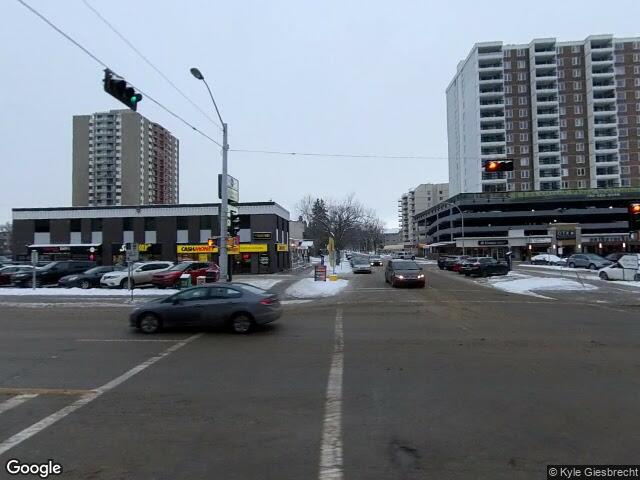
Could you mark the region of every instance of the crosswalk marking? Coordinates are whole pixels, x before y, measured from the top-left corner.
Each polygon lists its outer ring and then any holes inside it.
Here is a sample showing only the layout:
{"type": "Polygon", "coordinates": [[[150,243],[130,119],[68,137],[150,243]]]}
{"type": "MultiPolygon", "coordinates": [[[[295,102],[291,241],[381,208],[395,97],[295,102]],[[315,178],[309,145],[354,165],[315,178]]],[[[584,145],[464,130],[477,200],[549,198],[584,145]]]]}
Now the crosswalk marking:
{"type": "Polygon", "coordinates": [[[0,414],[1,414],[11,409],[20,405],[25,402],[38,396],[37,394],[22,394],[20,395],[16,395],[1,403],[0,404],[0,414]]]}

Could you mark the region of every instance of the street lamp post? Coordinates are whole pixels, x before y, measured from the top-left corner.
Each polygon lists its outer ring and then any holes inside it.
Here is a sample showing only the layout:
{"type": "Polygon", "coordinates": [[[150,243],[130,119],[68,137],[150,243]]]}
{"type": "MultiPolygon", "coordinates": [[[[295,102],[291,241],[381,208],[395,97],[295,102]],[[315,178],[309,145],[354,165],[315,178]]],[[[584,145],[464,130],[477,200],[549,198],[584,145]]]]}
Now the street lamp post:
{"type": "Polygon", "coordinates": [[[443,201],[439,203],[442,203],[448,205],[455,208],[459,211],[461,218],[461,222],[462,244],[462,253],[464,256],[466,252],[465,245],[465,241],[464,220],[464,216],[462,210],[456,205],[450,202],[444,201],[443,201]]]}
{"type": "Polygon", "coordinates": [[[195,78],[203,81],[208,91],[223,129],[222,162],[221,195],[221,203],[219,213],[219,226],[220,230],[219,245],[219,260],[220,278],[226,281],[228,278],[228,263],[227,240],[227,222],[228,202],[227,179],[227,157],[229,148],[228,141],[228,131],[227,124],[223,121],[216,103],[208,84],[201,72],[196,68],[191,68],[190,71],[195,78]]]}

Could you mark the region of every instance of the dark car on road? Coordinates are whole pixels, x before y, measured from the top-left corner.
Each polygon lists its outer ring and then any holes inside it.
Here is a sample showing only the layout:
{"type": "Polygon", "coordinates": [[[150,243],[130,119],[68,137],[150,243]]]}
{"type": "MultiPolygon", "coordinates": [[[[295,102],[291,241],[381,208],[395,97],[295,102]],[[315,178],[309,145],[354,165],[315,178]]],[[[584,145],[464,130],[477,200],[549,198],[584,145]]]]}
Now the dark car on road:
{"type": "Polygon", "coordinates": [[[493,275],[507,275],[509,271],[509,265],[505,262],[501,262],[491,257],[477,257],[470,260],[463,265],[462,272],[466,276],[477,275],[475,276],[487,277],[493,275]]]}
{"type": "Polygon", "coordinates": [[[383,262],[382,258],[378,255],[371,255],[369,258],[369,259],[371,266],[383,266],[383,262]]]}
{"type": "Polygon", "coordinates": [[[614,262],[606,259],[597,254],[589,253],[582,254],[575,254],[570,256],[567,261],[567,266],[571,268],[587,268],[591,270],[597,270],[613,264],[614,262]]]}
{"type": "Polygon", "coordinates": [[[33,267],[28,265],[8,265],[0,268],[0,285],[9,285],[11,282],[11,276],[17,273],[22,273],[31,272],[33,267]]]}
{"type": "MultiPolygon", "coordinates": [[[[67,260],[61,261],[53,261],[40,268],[36,268],[36,286],[56,285],[62,277],[73,274],[81,273],[95,266],[95,262],[91,261],[67,260]]],[[[12,275],[12,285],[22,287],[32,287],[32,272],[25,272],[12,275]]]]}
{"type": "Polygon", "coordinates": [[[208,282],[217,282],[219,279],[219,268],[217,264],[210,262],[184,261],[186,262],[181,262],[167,270],[154,274],[151,281],[152,284],[160,288],[173,287],[179,286],[181,275],[186,274],[190,275],[191,279],[191,284],[196,285],[198,276],[205,276],[208,282]]]}
{"type": "Polygon", "coordinates": [[[402,286],[412,286],[425,287],[425,276],[422,269],[415,261],[409,260],[399,260],[397,259],[388,261],[385,271],[385,282],[390,283],[393,287],[402,286]]]}
{"type": "Polygon", "coordinates": [[[450,271],[454,271],[454,267],[456,268],[456,269],[460,267],[462,261],[468,258],[470,258],[466,255],[459,255],[457,256],[451,256],[446,258],[444,264],[444,269],[450,271]],[[458,263],[458,267],[455,267],[457,265],[458,263]]]}
{"type": "Polygon", "coordinates": [[[126,267],[119,265],[114,266],[98,266],[87,270],[81,273],[73,274],[62,277],[58,280],[58,286],[66,288],[78,287],[84,289],[100,287],[100,278],[106,273],[123,270],[126,267]]]}
{"type": "Polygon", "coordinates": [[[216,327],[229,326],[235,333],[249,333],[255,326],[272,322],[281,317],[282,309],[278,296],[248,284],[231,282],[192,287],[167,297],[146,303],[136,308],[131,312],[129,320],[131,326],[144,333],[155,333],[166,327],[199,326],[212,326],[216,327]]]}
{"type": "Polygon", "coordinates": [[[440,270],[444,270],[446,267],[446,261],[451,257],[444,255],[440,255],[437,260],[437,264],[440,270]]]}

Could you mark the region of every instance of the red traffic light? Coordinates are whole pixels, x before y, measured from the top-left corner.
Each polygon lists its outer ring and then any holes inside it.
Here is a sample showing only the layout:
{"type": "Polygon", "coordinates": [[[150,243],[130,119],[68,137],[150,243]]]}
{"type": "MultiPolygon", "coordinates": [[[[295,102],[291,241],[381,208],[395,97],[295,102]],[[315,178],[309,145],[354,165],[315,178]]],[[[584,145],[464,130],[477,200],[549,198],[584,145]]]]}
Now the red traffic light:
{"type": "Polygon", "coordinates": [[[628,209],[630,214],[635,215],[640,214],[640,203],[633,203],[631,204],[630,204],[628,209]]]}
{"type": "Polygon", "coordinates": [[[489,161],[485,163],[484,168],[485,172],[488,173],[507,171],[514,171],[514,166],[513,161],[509,161],[505,160],[506,161],[489,161]]]}

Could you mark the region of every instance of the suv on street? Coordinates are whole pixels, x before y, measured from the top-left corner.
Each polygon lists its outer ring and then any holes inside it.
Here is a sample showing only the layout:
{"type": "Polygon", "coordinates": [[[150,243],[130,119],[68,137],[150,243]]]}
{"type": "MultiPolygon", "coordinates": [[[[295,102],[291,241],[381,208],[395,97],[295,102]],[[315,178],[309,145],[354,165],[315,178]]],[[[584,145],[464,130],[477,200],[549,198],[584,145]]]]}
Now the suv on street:
{"type": "MultiPolygon", "coordinates": [[[[36,268],[36,286],[42,286],[52,284],[57,284],[60,278],[68,275],[81,273],[95,266],[97,264],[93,261],[64,260],[62,261],[53,261],[40,268],[36,268]]],[[[12,275],[11,280],[12,285],[20,287],[32,287],[33,277],[32,270],[25,272],[20,272],[12,275]]]]}
{"type": "Polygon", "coordinates": [[[493,275],[507,275],[509,271],[508,263],[498,261],[494,258],[490,257],[473,257],[467,259],[461,268],[461,272],[466,276],[477,275],[477,276],[486,277],[493,275]]]}
{"type": "Polygon", "coordinates": [[[613,262],[604,258],[599,255],[591,253],[586,253],[584,254],[575,254],[570,256],[567,261],[567,266],[571,268],[587,268],[591,270],[597,270],[608,266],[613,264],[613,262]]]}
{"type": "Polygon", "coordinates": [[[154,274],[167,270],[173,267],[174,263],[169,261],[150,261],[146,262],[135,263],[131,267],[131,286],[128,282],[128,269],[108,273],[103,275],[100,281],[100,285],[104,287],[115,288],[127,288],[151,283],[154,274]]]}

